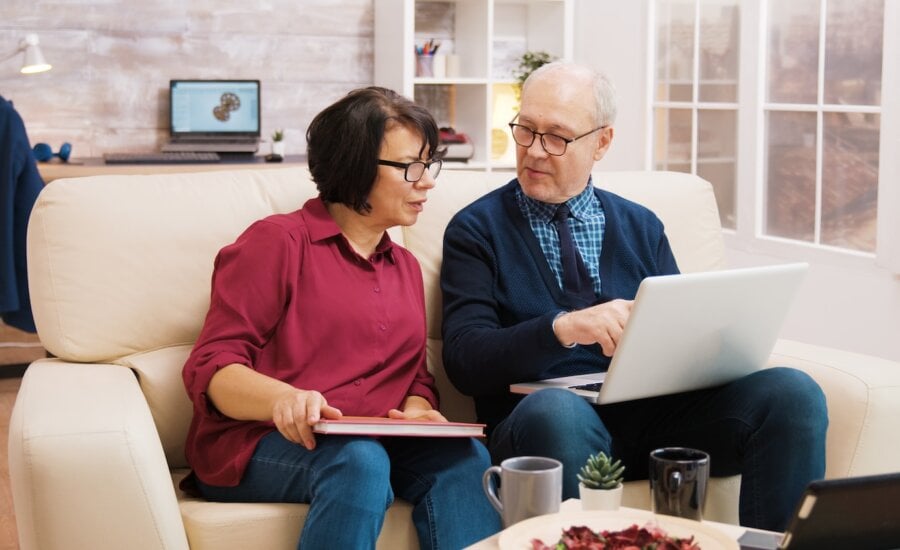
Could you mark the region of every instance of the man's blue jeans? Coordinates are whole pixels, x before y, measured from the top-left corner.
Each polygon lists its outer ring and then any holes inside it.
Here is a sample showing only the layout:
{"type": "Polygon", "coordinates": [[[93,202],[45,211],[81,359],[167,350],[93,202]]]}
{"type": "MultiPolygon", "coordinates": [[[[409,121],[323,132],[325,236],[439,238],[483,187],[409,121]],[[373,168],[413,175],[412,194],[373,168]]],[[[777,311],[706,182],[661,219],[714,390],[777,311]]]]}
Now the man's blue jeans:
{"type": "Polygon", "coordinates": [[[510,456],[539,455],[556,458],[564,464],[564,498],[578,498],[577,474],[590,454],[603,451],[623,461],[627,480],[647,479],[649,454],[653,449],[665,446],[683,446],[704,450],[711,455],[711,471],[714,476],[742,475],[740,501],[740,523],[745,526],[780,531],[784,529],[808,481],[823,478],[825,469],[825,436],[828,422],[824,395],[815,381],[801,371],[785,368],[763,369],[722,387],[595,407],[567,390],[548,389],[526,396],[491,433],[489,447],[495,464],[510,456]]]}
{"type": "Polygon", "coordinates": [[[198,488],[207,500],[237,502],[278,502],[311,503],[297,548],[374,548],[386,513],[395,495],[413,504],[413,520],[422,549],[459,549],[493,534],[501,529],[500,518],[483,493],[481,482],[483,472],[490,466],[489,454],[480,441],[464,438],[376,438],[343,436],[318,436],[316,450],[310,451],[285,439],[277,430],[264,437],[258,445],[239,485],[235,487],[208,486],[197,479],[198,488]]]}

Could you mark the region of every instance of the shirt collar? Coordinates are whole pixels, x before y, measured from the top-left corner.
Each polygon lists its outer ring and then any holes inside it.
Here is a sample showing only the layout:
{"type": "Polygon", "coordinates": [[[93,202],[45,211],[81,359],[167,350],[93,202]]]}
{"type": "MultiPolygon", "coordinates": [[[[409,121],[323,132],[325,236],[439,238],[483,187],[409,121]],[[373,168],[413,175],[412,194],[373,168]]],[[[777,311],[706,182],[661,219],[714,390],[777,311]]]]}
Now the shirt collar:
{"type": "MultiPolygon", "coordinates": [[[[340,228],[329,213],[323,200],[318,196],[305,202],[303,209],[311,241],[317,242],[335,238],[349,248],[349,244],[343,235],[340,228]]],[[[394,243],[386,230],[376,248],[375,254],[384,254],[391,263],[396,263],[393,254],[394,243]]]]}
{"type": "MultiPolygon", "coordinates": [[[[572,216],[580,221],[596,216],[600,208],[599,202],[593,189],[592,179],[589,178],[588,183],[582,192],[566,201],[572,216]]],[[[550,223],[558,207],[558,204],[547,203],[531,198],[524,193],[520,185],[517,189],[517,194],[520,198],[520,202],[531,216],[540,221],[550,223]]]]}

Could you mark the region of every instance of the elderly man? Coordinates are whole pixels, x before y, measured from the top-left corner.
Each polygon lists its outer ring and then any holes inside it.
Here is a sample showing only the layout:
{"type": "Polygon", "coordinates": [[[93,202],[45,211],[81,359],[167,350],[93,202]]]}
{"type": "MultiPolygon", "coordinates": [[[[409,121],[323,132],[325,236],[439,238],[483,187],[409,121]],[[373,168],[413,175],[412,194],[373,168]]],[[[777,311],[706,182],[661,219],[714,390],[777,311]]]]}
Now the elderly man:
{"type": "Polygon", "coordinates": [[[576,473],[589,455],[601,450],[623,460],[629,480],[646,478],[649,451],[662,446],[687,446],[710,452],[713,476],[742,474],[740,516],[742,525],[782,531],[807,482],[823,476],[827,419],[824,395],[814,381],[802,372],[784,368],[765,369],[721,387],[595,407],[569,391],[549,388],[524,397],[508,393],[510,383],[605,370],[627,323],[637,288],[644,277],[679,272],[661,221],[648,209],[594,186],[591,169],[608,151],[614,136],[615,101],[613,87],[606,77],[584,66],[555,61],[536,70],[524,84],[520,112],[509,126],[517,146],[517,178],[459,211],[446,229],[442,270],[444,362],[449,377],[460,391],[475,398],[479,420],[489,425],[489,448],[495,463],[519,454],[555,457],[565,465],[564,498],[578,497],[576,473]]]}

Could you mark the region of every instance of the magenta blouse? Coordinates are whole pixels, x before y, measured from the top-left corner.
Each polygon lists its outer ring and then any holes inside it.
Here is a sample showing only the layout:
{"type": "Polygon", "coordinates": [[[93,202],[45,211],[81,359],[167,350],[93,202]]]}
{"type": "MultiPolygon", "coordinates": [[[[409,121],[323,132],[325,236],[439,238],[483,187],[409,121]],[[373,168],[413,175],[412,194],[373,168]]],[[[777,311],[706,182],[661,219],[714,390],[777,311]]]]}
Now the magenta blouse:
{"type": "Polygon", "coordinates": [[[186,456],[196,475],[207,484],[232,487],[238,483],[259,439],[276,428],[272,422],[236,421],[219,413],[205,395],[209,382],[218,369],[235,362],[303,389],[316,390],[346,415],[384,416],[410,395],[422,396],[437,408],[437,394],[432,376],[426,370],[426,336],[424,294],[420,267],[410,252],[392,242],[386,233],[373,256],[366,260],[353,251],[319,198],[309,200],[301,210],[288,214],[274,215],[254,223],[234,243],[222,249],[215,260],[210,307],[201,332],[182,372],[194,413],[186,444],[186,456]]]}

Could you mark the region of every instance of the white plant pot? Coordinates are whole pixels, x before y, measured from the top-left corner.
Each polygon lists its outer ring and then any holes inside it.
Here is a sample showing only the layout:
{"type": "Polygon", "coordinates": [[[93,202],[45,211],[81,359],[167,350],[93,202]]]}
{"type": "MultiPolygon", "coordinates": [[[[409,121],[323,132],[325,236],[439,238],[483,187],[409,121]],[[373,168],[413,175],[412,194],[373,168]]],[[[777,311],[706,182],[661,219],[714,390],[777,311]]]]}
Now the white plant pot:
{"type": "Polygon", "coordinates": [[[271,148],[272,154],[284,157],[285,155],[285,141],[278,141],[276,142],[272,142],[272,146],[271,148]]]}
{"type": "Polygon", "coordinates": [[[583,510],[617,510],[620,508],[623,491],[623,485],[619,485],[613,489],[596,489],[588,488],[580,483],[579,488],[581,505],[583,510]]]}

